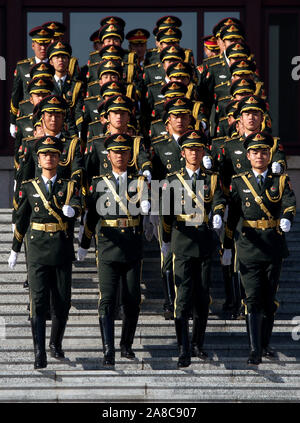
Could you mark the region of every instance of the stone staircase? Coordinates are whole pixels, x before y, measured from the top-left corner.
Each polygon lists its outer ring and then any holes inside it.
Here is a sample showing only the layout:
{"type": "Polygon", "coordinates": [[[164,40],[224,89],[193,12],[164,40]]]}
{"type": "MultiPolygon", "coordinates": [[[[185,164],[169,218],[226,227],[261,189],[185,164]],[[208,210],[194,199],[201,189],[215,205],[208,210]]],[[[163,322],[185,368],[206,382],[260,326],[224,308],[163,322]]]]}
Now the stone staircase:
{"type": "MultiPolygon", "coordinates": [[[[284,264],[278,296],[280,307],[277,313],[271,345],[278,351],[279,360],[273,361],[265,359],[258,367],[247,366],[248,346],[244,320],[231,320],[221,311],[224,295],[220,267],[216,257],[211,292],[213,299],[208,323],[205,347],[211,358],[207,363],[193,357],[191,367],[177,371],[177,348],[173,321],[165,321],[161,314],[163,301],[160,280],[160,265],[156,240],[146,244],[143,272],[141,313],[133,347],[137,357],[135,361],[121,359],[118,347],[121,329],[121,320],[116,320],[116,366],[110,369],[102,367],[102,354],[97,312],[98,283],[92,247],[84,263],[74,263],[72,305],[64,340],[65,360],[59,361],[48,357],[48,368],[37,371],[33,370],[33,353],[31,333],[27,310],[28,290],[23,288],[26,270],[23,252],[19,256],[19,261],[14,271],[8,270],[7,261],[12,239],[10,209],[0,209],[0,262],[0,402],[293,402],[300,401],[300,341],[297,336],[297,324],[300,339],[300,293],[298,285],[300,281],[299,253],[300,249],[300,213],[296,218],[292,231],[287,237],[291,254],[284,264]]],[[[48,337],[51,322],[48,322],[47,331],[48,337]]]]}

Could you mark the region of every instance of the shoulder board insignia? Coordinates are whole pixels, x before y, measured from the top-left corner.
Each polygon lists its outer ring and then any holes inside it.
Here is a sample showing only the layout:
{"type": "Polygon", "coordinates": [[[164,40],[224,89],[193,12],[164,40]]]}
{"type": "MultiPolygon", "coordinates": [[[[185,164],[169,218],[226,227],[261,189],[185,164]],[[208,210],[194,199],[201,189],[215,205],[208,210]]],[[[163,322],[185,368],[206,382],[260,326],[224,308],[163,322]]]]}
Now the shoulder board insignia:
{"type": "Polygon", "coordinates": [[[157,62],[144,66],[144,69],[147,69],[151,67],[157,66],[159,63],[160,62],[157,62]]]}
{"type": "Polygon", "coordinates": [[[232,180],[234,178],[241,177],[245,175],[248,175],[249,173],[249,171],[245,171],[247,172],[240,173],[232,176],[232,180]]]}
{"type": "Polygon", "coordinates": [[[216,62],[209,65],[209,67],[212,67],[217,65],[221,65],[224,63],[221,61],[217,62],[216,62]]]}
{"type": "Polygon", "coordinates": [[[17,62],[17,65],[27,63],[31,61],[31,58],[28,58],[17,62]]]}

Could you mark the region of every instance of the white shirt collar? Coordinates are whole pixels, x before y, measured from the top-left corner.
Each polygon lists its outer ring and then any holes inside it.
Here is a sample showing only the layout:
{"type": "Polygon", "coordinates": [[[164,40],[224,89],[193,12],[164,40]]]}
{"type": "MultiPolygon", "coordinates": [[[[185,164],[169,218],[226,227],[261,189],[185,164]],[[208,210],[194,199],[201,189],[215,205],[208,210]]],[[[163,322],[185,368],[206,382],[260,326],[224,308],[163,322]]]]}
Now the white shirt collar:
{"type": "MultiPolygon", "coordinates": [[[[268,172],[268,168],[266,171],[261,174],[263,177],[263,179],[264,181],[268,172]]],[[[257,180],[259,174],[260,173],[256,172],[253,168],[252,170],[257,180]]]]}
{"type": "Polygon", "coordinates": [[[195,172],[190,169],[186,167],[186,170],[190,178],[192,177],[194,173],[198,174],[196,175],[199,176],[200,168],[198,168],[195,172]]]}
{"type": "Polygon", "coordinates": [[[36,64],[43,62],[44,63],[48,63],[48,59],[46,59],[42,60],[38,58],[35,56],[35,60],[36,64]]]}
{"type": "MultiPolygon", "coordinates": [[[[60,138],[62,133],[60,131],[59,133],[54,136],[59,139],[60,138]]],[[[50,136],[50,135],[46,133],[45,136],[50,136]]]]}
{"type": "Polygon", "coordinates": [[[181,135],[176,134],[172,134],[173,137],[176,141],[177,142],[180,136],[181,135]]]}
{"type": "Polygon", "coordinates": [[[60,79],[63,81],[63,85],[67,77],[67,74],[63,76],[64,77],[59,78],[57,75],[54,75],[54,78],[56,82],[57,84],[59,80],[60,79]]]}
{"type": "Polygon", "coordinates": [[[114,171],[112,172],[114,176],[118,181],[119,176],[120,176],[122,177],[123,183],[126,179],[127,175],[127,171],[126,171],[121,174],[115,173],[114,171]]]}
{"type": "MultiPolygon", "coordinates": [[[[47,185],[48,179],[49,178],[47,178],[43,175],[41,175],[42,178],[46,186],[49,186],[47,185]]],[[[52,186],[55,182],[57,177],[57,174],[55,175],[50,179],[52,183],[52,186]]]]}

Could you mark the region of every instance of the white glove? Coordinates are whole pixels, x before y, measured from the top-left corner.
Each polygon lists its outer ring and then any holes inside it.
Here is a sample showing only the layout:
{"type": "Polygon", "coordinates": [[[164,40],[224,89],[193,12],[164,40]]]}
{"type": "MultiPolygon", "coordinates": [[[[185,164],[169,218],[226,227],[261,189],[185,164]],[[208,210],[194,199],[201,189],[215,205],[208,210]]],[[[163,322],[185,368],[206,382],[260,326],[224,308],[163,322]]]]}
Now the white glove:
{"type": "Polygon", "coordinates": [[[213,216],[213,229],[220,229],[222,226],[222,219],[220,215],[218,214],[217,214],[213,216]]]}
{"type": "Polygon", "coordinates": [[[280,221],[280,228],[281,228],[283,232],[289,232],[291,227],[291,223],[288,219],[282,218],[280,221]]]}
{"type": "Polygon", "coordinates": [[[204,132],[206,130],[207,126],[206,122],[202,121],[201,120],[201,125],[202,125],[204,132]]]}
{"type": "Polygon", "coordinates": [[[152,179],[152,176],[149,170],[145,170],[143,173],[143,175],[147,178],[147,182],[150,183],[152,179]]]}
{"type": "Polygon", "coordinates": [[[75,211],[72,207],[68,205],[64,205],[62,209],[63,213],[65,216],[70,218],[74,217],[75,213],[75,211]]]}
{"type": "Polygon", "coordinates": [[[204,167],[207,169],[211,169],[212,165],[212,162],[210,157],[208,156],[204,156],[202,160],[203,162],[204,167]]]}
{"type": "Polygon", "coordinates": [[[281,165],[277,162],[273,162],[272,165],[272,173],[278,174],[281,173],[281,165]]]}
{"type": "Polygon", "coordinates": [[[150,205],[149,201],[145,200],[144,199],[141,203],[141,209],[143,214],[148,214],[148,213],[150,209],[150,205]]]}
{"type": "Polygon", "coordinates": [[[78,235],[78,241],[80,245],[82,238],[84,231],[84,225],[80,225],[78,235]]]}
{"type": "Polygon", "coordinates": [[[8,261],[8,264],[11,269],[15,269],[14,268],[17,262],[18,254],[18,253],[12,250],[11,251],[8,261]]]}
{"type": "Polygon", "coordinates": [[[85,249],[81,247],[78,248],[77,257],[77,261],[83,261],[85,258],[88,252],[88,249],[85,249]]]}
{"type": "Polygon", "coordinates": [[[12,223],[12,231],[14,235],[15,228],[15,224],[12,223]]]}
{"type": "Polygon", "coordinates": [[[164,257],[165,258],[166,258],[170,250],[170,242],[166,243],[164,242],[162,242],[161,251],[164,257]]]}
{"type": "Polygon", "coordinates": [[[16,136],[16,125],[12,124],[10,124],[10,133],[13,138],[17,137],[16,136]]]}
{"type": "Polygon", "coordinates": [[[221,258],[221,264],[224,266],[229,266],[231,263],[232,257],[232,253],[231,249],[224,249],[223,254],[221,258]]]}

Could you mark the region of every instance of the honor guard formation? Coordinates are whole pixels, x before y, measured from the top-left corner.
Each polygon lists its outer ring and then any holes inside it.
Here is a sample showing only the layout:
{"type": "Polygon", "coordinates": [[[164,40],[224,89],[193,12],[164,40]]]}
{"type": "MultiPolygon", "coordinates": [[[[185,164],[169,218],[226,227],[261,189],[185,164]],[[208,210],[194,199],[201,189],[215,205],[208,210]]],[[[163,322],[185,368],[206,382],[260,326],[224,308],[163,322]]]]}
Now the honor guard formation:
{"type": "Polygon", "coordinates": [[[34,350],[34,369],[47,367],[45,330],[47,319],[52,321],[49,346],[51,357],[64,359],[62,343],[71,303],[72,279],[72,262],[84,260],[91,245],[95,245],[95,250],[100,292],[98,310],[105,365],[115,365],[114,323],[117,310],[122,305],[121,357],[135,359],[132,347],[140,311],[143,244],[156,237],[161,253],[161,295],[164,299],[163,317],[173,319],[178,345],[178,368],[190,366],[192,356],[204,360],[209,359],[204,342],[211,298],[210,293],[212,256],[219,254],[225,294],[223,310],[230,313],[232,319],[244,319],[249,341],[248,365],[259,365],[264,357],[275,358],[277,353],[269,346],[277,305],[276,297],[283,258],[289,256],[284,234],[290,230],[296,211],[296,201],[289,179],[284,149],[276,133],[272,133],[271,111],[242,22],[235,18],[224,18],[214,26],[213,33],[202,38],[205,60],[197,66],[191,49],[181,47],[182,23],[179,17],[165,16],[157,21],[153,31],[157,46],[147,50],[148,30],[137,28],[126,33],[124,20],[114,15],[101,20],[99,29],[90,36],[92,46],[87,65],[81,68],[64,38],[66,26],[53,20],[31,30],[33,56],[18,62],[15,69],[10,108],[10,132],[14,140],[15,186],[13,204],[13,243],[8,263],[11,270],[15,267],[22,244],[26,253],[27,276],[24,286],[29,286],[29,304],[34,350]],[[79,241],[74,239],[74,225],[79,223],[79,241]],[[122,47],[125,37],[129,45],[128,51],[122,47]],[[194,323],[189,335],[189,319],[194,323]]]}

